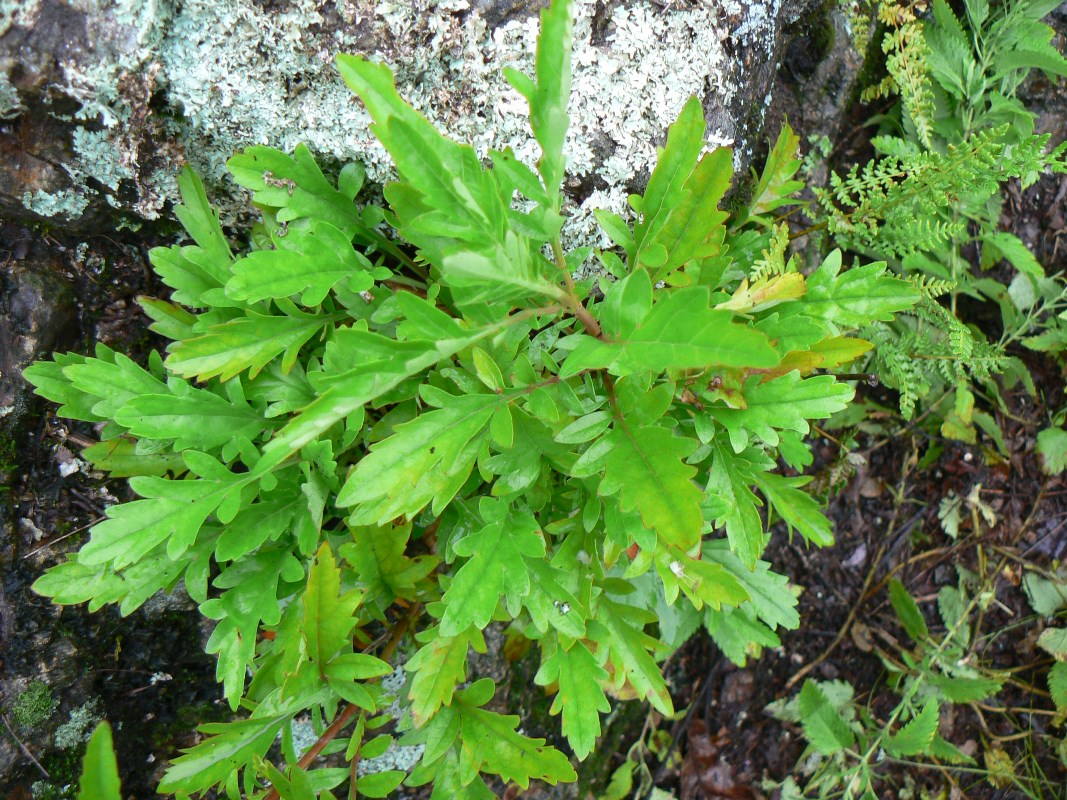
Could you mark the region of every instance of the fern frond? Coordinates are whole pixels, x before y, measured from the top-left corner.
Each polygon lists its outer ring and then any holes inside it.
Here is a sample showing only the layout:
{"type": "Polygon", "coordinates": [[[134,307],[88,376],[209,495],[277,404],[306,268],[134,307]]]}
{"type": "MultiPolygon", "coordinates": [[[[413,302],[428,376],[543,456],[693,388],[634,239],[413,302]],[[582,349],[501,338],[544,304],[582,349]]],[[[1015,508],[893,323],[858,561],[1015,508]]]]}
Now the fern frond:
{"type": "Polygon", "coordinates": [[[930,49],[923,35],[923,26],[916,22],[907,22],[897,29],[886,33],[883,43],[883,50],[887,55],[886,68],[894,83],[904,108],[914,124],[918,139],[926,147],[933,147],[933,130],[935,111],[933,91],[927,67],[930,54],[930,49]]]}
{"type": "Polygon", "coordinates": [[[905,278],[926,298],[932,299],[944,295],[951,293],[956,287],[956,283],[948,280],[933,278],[927,275],[921,274],[913,274],[905,278]]]}
{"type": "Polygon", "coordinates": [[[930,384],[919,364],[908,346],[909,337],[900,335],[887,325],[880,324],[864,330],[864,337],[875,344],[874,367],[884,383],[891,388],[896,389],[900,395],[899,404],[900,412],[905,419],[911,419],[918,401],[930,391],[930,384]]]}
{"type": "Polygon", "coordinates": [[[955,360],[965,360],[970,358],[974,349],[975,338],[969,329],[949,310],[934,300],[924,297],[913,309],[915,316],[931,324],[944,333],[949,345],[949,355],[955,360]]]}
{"type": "Polygon", "coordinates": [[[789,243],[789,230],[787,224],[780,223],[774,227],[767,249],[761,250],[761,257],[754,262],[750,271],[750,281],[755,283],[783,273],[787,271],[785,256],[789,243]]]}
{"type": "Polygon", "coordinates": [[[999,190],[1001,184],[1011,178],[1038,174],[1058,163],[1056,153],[1045,153],[1049,136],[1031,136],[1018,143],[1009,143],[1009,128],[1002,126],[976,133],[965,143],[948,146],[945,152],[928,151],[908,156],[888,156],[851,169],[845,176],[831,175],[828,188],[816,191],[817,200],[827,214],[829,230],[851,246],[895,256],[933,249],[941,243],[964,234],[964,223],[947,215],[949,211],[960,206],[977,207],[999,190]]]}

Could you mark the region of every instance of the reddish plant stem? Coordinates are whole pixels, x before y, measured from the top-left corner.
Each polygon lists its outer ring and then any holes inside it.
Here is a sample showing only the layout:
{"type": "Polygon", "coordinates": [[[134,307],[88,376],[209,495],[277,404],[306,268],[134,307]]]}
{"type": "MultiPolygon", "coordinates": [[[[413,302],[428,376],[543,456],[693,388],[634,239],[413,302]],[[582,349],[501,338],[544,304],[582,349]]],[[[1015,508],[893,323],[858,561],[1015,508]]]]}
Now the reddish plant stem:
{"type": "Polygon", "coordinates": [[[598,339],[603,339],[603,332],[599,323],[577,297],[575,291],[575,286],[560,243],[558,239],[552,242],[552,247],[556,265],[562,274],[566,296],[565,303],[568,309],[582,325],[588,335],[598,339]]]}
{"type": "Polygon", "coordinates": [[[357,784],[358,776],[358,766],[360,759],[360,752],[358,748],[353,757],[350,767],[350,783],[348,795],[348,800],[358,800],[358,788],[357,784]]]}

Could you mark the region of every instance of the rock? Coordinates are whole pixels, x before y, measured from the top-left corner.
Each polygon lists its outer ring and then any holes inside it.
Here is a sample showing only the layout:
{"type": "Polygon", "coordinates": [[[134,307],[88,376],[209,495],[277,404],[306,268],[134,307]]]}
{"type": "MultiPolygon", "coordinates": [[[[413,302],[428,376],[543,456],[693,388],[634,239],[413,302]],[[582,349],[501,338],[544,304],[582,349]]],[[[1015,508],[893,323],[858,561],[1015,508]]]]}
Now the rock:
{"type": "Polygon", "coordinates": [[[74,340],[72,328],[75,321],[75,312],[72,295],[61,262],[43,248],[30,245],[22,260],[10,262],[6,274],[0,274],[0,435],[11,435],[24,409],[30,389],[22,378],[22,370],[36,359],[43,357],[61,345],[74,340]]]}
{"type": "MultiPolygon", "coordinates": [[[[472,142],[480,153],[510,145],[530,163],[537,155],[525,121],[525,102],[500,76],[505,65],[531,72],[540,3],[511,0],[450,0],[429,4],[382,0],[217,0],[195,3],[158,3],[147,0],[31,0],[0,16],[0,116],[10,117],[2,136],[13,156],[0,169],[0,214],[34,218],[65,217],[68,229],[84,230],[111,206],[135,217],[152,220],[175,195],[175,169],[186,158],[210,178],[219,179],[232,152],[254,143],[290,149],[302,141],[326,161],[365,160],[373,180],[389,177],[388,157],[369,135],[367,116],[332,67],[336,52],[356,52],[395,65],[399,90],[436,123],[456,137],[472,142]]],[[[626,193],[642,186],[666,130],[690,94],[702,98],[709,123],[709,144],[734,144],[738,168],[745,168],[761,129],[782,44],[782,27],[808,9],[809,0],[729,0],[715,5],[681,0],[577,0],[568,188],[575,204],[568,234],[577,242],[593,232],[592,206],[624,210],[626,193]]]]}
{"type": "Polygon", "coordinates": [[[780,70],[777,75],[773,101],[768,113],[768,133],[774,134],[786,119],[802,139],[802,150],[818,155],[813,161],[810,183],[822,186],[826,181],[831,147],[851,132],[846,128],[852,124],[848,111],[856,101],[864,65],[864,54],[870,50],[874,24],[873,18],[835,3],[817,3],[804,15],[786,27],[780,70]]]}
{"type": "MultiPolygon", "coordinates": [[[[80,697],[86,691],[87,681],[77,674],[77,663],[73,646],[68,639],[54,637],[47,633],[35,633],[29,643],[34,654],[31,668],[18,670],[7,668],[0,672],[0,702],[7,722],[19,738],[21,745],[15,744],[8,735],[0,736],[0,775],[6,776],[14,773],[16,767],[26,761],[24,747],[36,754],[44,753],[50,746],[53,733],[63,720],[59,713],[60,695],[80,697]]],[[[8,652],[15,657],[15,647],[8,652]]]]}
{"type": "Polygon", "coordinates": [[[90,231],[110,205],[148,219],[154,218],[173,192],[173,172],[181,163],[169,139],[176,126],[149,112],[157,71],[150,58],[165,19],[154,11],[156,3],[84,2],[57,0],[27,0],[0,5],[0,118],[9,120],[2,130],[3,144],[9,158],[0,173],[0,212],[5,218],[77,220],[90,231]]]}

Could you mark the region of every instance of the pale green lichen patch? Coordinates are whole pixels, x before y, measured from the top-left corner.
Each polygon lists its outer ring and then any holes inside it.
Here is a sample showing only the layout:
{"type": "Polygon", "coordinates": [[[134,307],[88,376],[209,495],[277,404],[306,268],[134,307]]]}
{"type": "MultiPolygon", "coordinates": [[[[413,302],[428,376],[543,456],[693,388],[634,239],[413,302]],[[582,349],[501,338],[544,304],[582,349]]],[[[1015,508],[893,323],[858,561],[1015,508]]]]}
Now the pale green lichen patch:
{"type": "Polygon", "coordinates": [[[122,180],[133,179],[135,175],[129,164],[123,163],[121,154],[109,137],[106,131],[95,131],[79,128],[73,133],[73,145],[76,157],[64,167],[74,180],[81,182],[87,177],[92,177],[113,191],[117,191],[122,180]]]}
{"type": "Polygon", "coordinates": [[[58,88],[82,104],[76,118],[92,122],[98,121],[108,128],[128,122],[132,105],[122,90],[123,77],[142,72],[151,62],[162,40],[170,14],[170,3],[153,0],[71,0],[73,9],[86,13],[89,41],[84,44],[92,50],[92,57],[63,60],[60,65],[64,83],[58,88]]]}
{"type": "MultiPolygon", "coordinates": [[[[340,2],[336,6],[301,0],[281,11],[266,12],[250,0],[186,4],[170,23],[159,54],[168,81],[168,99],[184,113],[188,149],[203,170],[220,178],[224,160],[234,150],[252,144],[269,144],[288,150],[303,142],[320,155],[343,162],[356,157],[366,162],[372,181],[390,178],[389,158],[369,133],[369,117],[342,84],[332,65],[335,52],[361,52],[395,66],[399,91],[437,125],[459,140],[471,142],[483,157],[491,149],[510,147],[528,164],[537,161],[536,146],[527,126],[525,102],[501,77],[503,66],[531,72],[538,24],[536,14],[489,30],[480,13],[470,13],[467,0],[448,0],[417,12],[409,2],[340,2]],[[332,15],[340,14],[346,22],[325,36],[332,15]]],[[[735,90],[724,81],[726,55],[721,40],[726,36],[714,7],[667,11],[647,3],[614,9],[606,42],[592,41],[593,0],[578,0],[575,28],[574,85],[571,104],[572,124],[568,138],[569,176],[580,179],[592,176],[604,187],[595,204],[621,210],[627,190],[626,182],[653,163],[665,123],[674,117],[689,96],[710,90],[725,99],[735,90]]],[[[592,201],[573,212],[567,233],[580,238],[593,230],[592,201]]],[[[726,137],[713,133],[712,143],[726,144],[726,137]]]]}
{"type": "Polygon", "coordinates": [[[39,9],[39,0],[0,0],[0,36],[5,35],[12,26],[29,27],[33,24],[39,9]]]}
{"type": "MultiPolygon", "coordinates": [[[[360,776],[391,770],[409,771],[421,760],[424,750],[424,745],[399,745],[394,739],[382,754],[371,758],[362,758],[356,767],[360,776]]],[[[406,713],[401,704],[400,697],[407,684],[408,677],[403,664],[398,664],[392,673],[382,678],[380,685],[389,704],[387,714],[398,717],[406,713]]]]}
{"type": "Polygon", "coordinates": [[[100,711],[100,702],[98,698],[92,698],[71,713],[68,721],[58,727],[54,736],[55,746],[61,749],[67,749],[79,746],[88,741],[96,725],[102,718],[100,711]]]}
{"type": "Polygon", "coordinates": [[[161,170],[149,170],[146,178],[139,175],[136,152],[127,143],[117,130],[91,130],[79,128],[74,131],[73,140],[74,158],[63,166],[77,186],[87,186],[89,177],[107,189],[103,194],[110,205],[121,209],[125,207],[116,199],[123,180],[137,187],[138,198],[133,207],[140,216],[149,219],[157,218],[166,201],[177,196],[176,180],[172,172],[161,170]]]}
{"type": "MultiPolygon", "coordinates": [[[[90,177],[111,188],[140,171],[131,137],[115,134],[137,121],[137,102],[128,96],[129,75],[158,74],[155,83],[175,117],[175,139],[195,168],[222,186],[226,160],[238,149],[264,143],[290,151],[300,142],[329,162],[365,161],[371,181],[382,182],[392,176],[389,157],[369,133],[369,117],[341,81],[332,63],[337,52],[359,53],[394,66],[400,92],[433,122],[456,139],[473,143],[480,155],[510,146],[527,164],[537,161],[536,145],[527,126],[525,101],[501,77],[504,66],[532,72],[538,18],[533,12],[489,28],[477,2],[449,0],[418,6],[404,0],[295,0],[268,8],[255,0],[201,0],[177,4],[152,0],[71,0],[97,21],[99,58],[63,65],[67,93],[83,103],[79,116],[99,122],[109,134],[82,135],[72,173],[80,187],[90,177]]],[[[568,175],[572,185],[597,187],[571,214],[565,233],[571,243],[604,245],[591,216],[594,206],[624,212],[626,194],[654,162],[664,129],[691,95],[714,97],[713,104],[725,109],[738,90],[730,76],[736,71],[723,43],[728,37],[773,41],[778,0],[670,7],[645,1],[616,6],[593,32],[597,0],[576,0],[568,175]],[[742,10],[744,31],[731,31],[725,4],[742,10]]],[[[173,180],[165,169],[135,178],[141,200],[135,209],[147,217],[174,193],[173,180]]],[[[731,144],[733,131],[711,130],[708,145],[731,144]]],[[[59,199],[34,198],[36,208],[60,207],[59,199]]],[[[75,208],[69,197],[62,212],[75,208]]]]}
{"type": "Polygon", "coordinates": [[[362,759],[357,766],[359,776],[394,770],[409,771],[415,767],[422,758],[425,746],[421,744],[411,746],[399,745],[394,740],[381,755],[372,758],[362,759]]]}
{"type": "Polygon", "coordinates": [[[11,119],[17,116],[23,109],[23,105],[17,91],[10,81],[6,73],[0,71],[0,119],[11,119]]]}
{"type": "Polygon", "coordinates": [[[295,719],[291,725],[291,731],[293,746],[296,753],[302,755],[308,751],[317,742],[319,735],[316,730],[310,719],[295,719]]]}
{"type": "Polygon", "coordinates": [[[54,217],[59,216],[69,219],[78,219],[90,203],[88,198],[82,193],[73,188],[52,193],[39,190],[33,193],[27,192],[23,194],[22,201],[23,206],[34,213],[44,217],[54,217]]]}

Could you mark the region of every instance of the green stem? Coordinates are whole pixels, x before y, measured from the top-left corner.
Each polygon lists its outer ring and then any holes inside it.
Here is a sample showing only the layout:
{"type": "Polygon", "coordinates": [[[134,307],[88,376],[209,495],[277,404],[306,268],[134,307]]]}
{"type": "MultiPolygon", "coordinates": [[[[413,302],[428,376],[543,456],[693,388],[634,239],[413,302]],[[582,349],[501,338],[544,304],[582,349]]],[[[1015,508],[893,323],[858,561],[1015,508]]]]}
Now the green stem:
{"type": "Polygon", "coordinates": [[[429,277],[428,270],[419,265],[391,240],[387,237],[376,231],[369,231],[370,235],[380,249],[389,254],[402,263],[402,265],[419,277],[424,283],[429,281],[429,277]]]}

